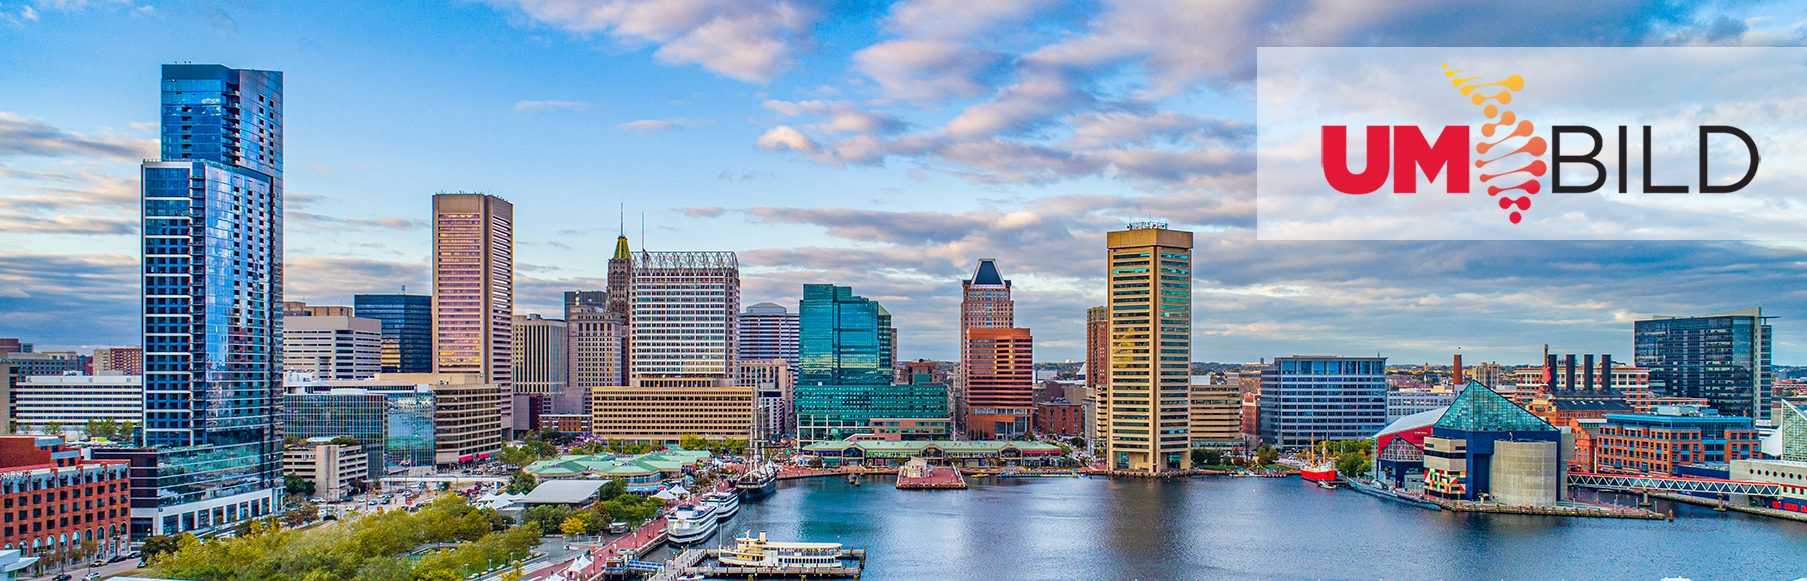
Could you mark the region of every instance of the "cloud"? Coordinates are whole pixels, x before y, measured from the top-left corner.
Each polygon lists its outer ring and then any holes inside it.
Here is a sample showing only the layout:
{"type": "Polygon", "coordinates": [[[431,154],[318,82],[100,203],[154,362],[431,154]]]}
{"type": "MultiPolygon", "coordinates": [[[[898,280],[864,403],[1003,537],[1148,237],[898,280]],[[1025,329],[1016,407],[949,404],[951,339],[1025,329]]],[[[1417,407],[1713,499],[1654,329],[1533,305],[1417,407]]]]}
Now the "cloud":
{"type": "Polygon", "coordinates": [[[63,234],[86,235],[113,235],[134,234],[138,232],[139,220],[134,219],[76,216],[57,216],[45,218],[38,218],[10,215],[0,215],[0,231],[10,233],[63,234]]]}
{"type": "Polygon", "coordinates": [[[685,208],[681,209],[682,213],[687,217],[698,218],[711,218],[720,216],[726,212],[722,207],[705,207],[703,208],[685,208]]]}
{"type": "Polygon", "coordinates": [[[431,224],[426,220],[386,217],[363,219],[343,219],[327,215],[290,209],[285,211],[285,224],[305,230],[338,232],[350,230],[416,230],[428,228],[431,224]]]}
{"type": "Polygon", "coordinates": [[[761,149],[768,151],[775,151],[790,150],[807,153],[814,153],[820,148],[814,141],[805,136],[797,129],[787,126],[780,125],[769,129],[756,140],[755,145],[761,149]]]}
{"type": "Polygon", "coordinates": [[[332,300],[360,293],[395,293],[400,285],[408,285],[421,290],[430,289],[431,266],[425,262],[393,262],[353,257],[292,256],[285,259],[285,296],[290,300],[308,300],[313,301],[332,300]]]}
{"type": "Polygon", "coordinates": [[[538,112],[556,110],[583,110],[588,108],[591,104],[584,102],[560,101],[553,100],[545,101],[534,101],[524,100],[516,103],[513,107],[515,111],[538,112]]]}
{"type": "Polygon", "coordinates": [[[137,180],[78,170],[55,170],[43,171],[11,169],[0,165],[0,232],[13,233],[92,235],[120,235],[137,233],[139,224],[137,180]]]}
{"type": "Polygon", "coordinates": [[[754,82],[769,82],[810,40],[810,30],[821,13],[814,2],[772,0],[488,0],[493,5],[513,8],[535,21],[578,34],[601,32],[625,43],[658,45],[654,58],[669,64],[697,64],[708,70],[735,79],[754,82]]]}
{"type": "Polygon", "coordinates": [[[667,120],[640,120],[616,125],[617,128],[642,134],[649,134],[658,133],[681,127],[695,127],[710,124],[714,121],[686,118],[674,118],[667,120]]]}
{"type": "Polygon", "coordinates": [[[851,101],[838,101],[834,102],[814,101],[789,102],[778,100],[767,100],[762,103],[762,107],[790,116],[811,115],[828,117],[823,122],[807,126],[809,129],[831,134],[886,135],[898,133],[907,128],[908,124],[894,116],[884,113],[858,110],[851,101]]]}
{"type": "Polygon", "coordinates": [[[858,70],[878,83],[886,95],[899,99],[928,102],[954,98],[972,98],[992,93],[992,84],[1007,74],[1005,65],[1011,61],[1010,55],[997,51],[972,47],[956,42],[937,40],[894,40],[873,45],[856,53],[854,59],[858,70]]]}
{"type": "Polygon", "coordinates": [[[0,156],[88,157],[120,161],[138,161],[156,156],[157,143],[153,140],[134,140],[93,138],[77,133],[67,132],[42,122],[7,112],[0,112],[0,156]]]}
{"type": "Polygon", "coordinates": [[[0,336],[19,337],[43,346],[102,345],[132,345],[141,343],[136,310],[139,298],[136,257],[119,254],[44,254],[25,252],[0,252],[0,311],[7,314],[0,318],[0,336]]]}

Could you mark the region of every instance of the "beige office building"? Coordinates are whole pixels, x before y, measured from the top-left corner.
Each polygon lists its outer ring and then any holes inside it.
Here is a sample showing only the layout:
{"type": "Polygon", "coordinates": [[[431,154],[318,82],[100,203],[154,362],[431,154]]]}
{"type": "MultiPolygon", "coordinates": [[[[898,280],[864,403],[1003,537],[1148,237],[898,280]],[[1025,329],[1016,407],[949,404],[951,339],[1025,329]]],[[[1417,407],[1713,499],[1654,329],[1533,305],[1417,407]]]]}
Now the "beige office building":
{"type": "Polygon", "coordinates": [[[541,395],[541,414],[553,414],[553,401],[566,393],[570,369],[568,361],[568,324],[564,321],[544,318],[537,314],[514,316],[513,391],[515,395],[541,395]]]}
{"type": "Polygon", "coordinates": [[[315,437],[300,445],[287,447],[283,452],[283,466],[285,474],[291,474],[313,481],[315,487],[313,497],[331,501],[341,500],[350,495],[352,480],[371,481],[367,455],[360,445],[340,445],[331,443],[332,437],[315,437]]]}
{"type": "Polygon", "coordinates": [[[489,410],[493,413],[500,412],[502,425],[512,424],[511,395],[513,384],[513,329],[512,204],[500,198],[483,194],[436,194],[433,198],[434,372],[444,374],[480,374],[486,384],[496,386],[500,403],[489,410]]]}
{"type": "Polygon", "coordinates": [[[584,306],[573,308],[567,318],[571,388],[553,402],[553,414],[589,414],[589,390],[598,387],[628,385],[624,362],[627,334],[626,318],[623,314],[596,307],[584,306]]]}
{"type": "Polygon", "coordinates": [[[1227,450],[1242,445],[1241,426],[1241,386],[1236,383],[1211,383],[1208,375],[1192,376],[1188,432],[1191,439],[1191,447],[1227,450]]]}
{"type": "MultiPolygon", "coordinates": [[[[316,384],[330,388],[354,388],[386,394],[431,392],[432,438],[435,464],[444,465],[485,459],[499,450],[506,444],[503,419],[495,410],[507,403],[510,394],[476,374],[426,374],[386,373],[371,379],[355,381],[327,381],[316,384]]],[[[305,390],[314,391],[306,386],[301,386],[305,390]]]]}
{"type": "Polygon", "coordinates": [[[1159,472],[1190,469],[1190,435],[1191,250],[1193,243],[1192,233],[1167,229],[1164,224],[1145,223],[1107,234],[1109,334],[1109,369],[1106,383],[1098,392],[1098,430],[1108,467],[1113,470],[1159,472]]]}
{"type": "Polygon", "coordinates": [[[382,343],[381,320],[335,315],[289,316],[284,318],[282,354],[283,352],[283,371],[309,373],[322,380],[353,380],[373,377],[380,371],[382,343]]]}
{"type": "Polygon", "coordinates": [[[664,387],[656,386],[612,387],[592,388],[593,409],[589,433],[600,438],[639,441],[676,442],[686,434],[712,439],[732,438],[749,441],[753,436],[753,404],[755,388],[744,386],[664,387]]]}

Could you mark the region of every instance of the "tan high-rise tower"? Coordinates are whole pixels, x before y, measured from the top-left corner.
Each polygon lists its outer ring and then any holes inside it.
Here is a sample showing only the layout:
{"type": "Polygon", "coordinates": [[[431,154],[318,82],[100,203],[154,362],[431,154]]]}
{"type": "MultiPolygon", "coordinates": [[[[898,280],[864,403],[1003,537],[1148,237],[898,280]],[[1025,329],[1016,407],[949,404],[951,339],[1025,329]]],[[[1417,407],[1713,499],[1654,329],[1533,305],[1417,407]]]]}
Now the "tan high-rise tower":
{"type": "Polygon", "coordinates": [[[512,204],[498,197],[472,193],[436,194],[433,199],[434,239],[433,275],[434,369],[436,373],[476,374],[499,387],[503,426],[508,426],[512,416],[510,398],[513,381],[512,204]]]}
{"type": "Polygon", "coordinates": [[[1190,461],[1189,421],[1192,233],[1167,229],[1165,224],[1145,223],[1107,234],[1109,366],[1105,384],[1097,389],[1100,448],[1112,469],[1157,472],[1189,469],[1190,461]]]}

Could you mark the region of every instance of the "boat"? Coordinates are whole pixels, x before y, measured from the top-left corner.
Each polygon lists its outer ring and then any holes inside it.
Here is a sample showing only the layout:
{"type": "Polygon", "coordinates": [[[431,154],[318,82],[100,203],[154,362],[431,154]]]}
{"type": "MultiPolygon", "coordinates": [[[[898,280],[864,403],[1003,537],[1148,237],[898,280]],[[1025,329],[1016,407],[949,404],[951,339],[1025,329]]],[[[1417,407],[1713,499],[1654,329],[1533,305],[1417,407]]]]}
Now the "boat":
{"type": "Polygon", "coordinates": [[[1302,479],[1307,481],[1324,482],[1333,482],[1337,480],[1336,457],[1325,453],[1323,446],[1314,442],[1310,448],[1307,456],[1300,458],[1303,462],[1300,473],[1302,479]]]}
{"type": "Polygon", "coordinates": [[[769,462],[759,466],[735,479],[734,485],[744,498],[751,499],[761,498],[775,492],[777,467],[769,462]]]}
{"type": "Polygon", "coordinates": [[[845,568],[846,564],[841,559],[842,547],[840,543],[773,542],[767,540],[766,533],[762,532],[756,537],[746,536],[736,538],[734,549],[722,548],[717,556],[721,563],[728,566],[797,569],[830,570],[845,568]]]}
{"type": "Polygon", "coordinates": [[[697,544],[707,540],[715,533],[720,525],[715,513],[716,505],[709,503],[681,504],[669,517],[668,538],[673,545],[683,546],[697,544]]]}
{"type": "Polygon", "coordinates": [[[1334,490],[1338,488],[1337,484],[1332,481],[1317,481],[1317,485],[1321,488],[1329,490],[1334,490]]]}
{"type": "Polygon", "coordinates": [[[699,503],[714,505],[714,512],[718,520],[728,520],[737,514],[739,509],[739,496],[737,492],[723,491],[712,491],[702,495],[698,500],[699,503]]]}

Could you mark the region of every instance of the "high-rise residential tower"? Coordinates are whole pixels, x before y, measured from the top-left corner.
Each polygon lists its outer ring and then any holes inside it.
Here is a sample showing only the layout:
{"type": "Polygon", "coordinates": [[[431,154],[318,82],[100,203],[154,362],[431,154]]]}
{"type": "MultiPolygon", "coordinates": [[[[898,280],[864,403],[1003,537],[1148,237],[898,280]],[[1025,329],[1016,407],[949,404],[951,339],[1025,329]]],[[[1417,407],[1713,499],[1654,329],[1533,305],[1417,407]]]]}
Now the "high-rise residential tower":
{"type": "Polygon", "coordinates": [[[805,284],[799,311],[799,353],[801,369],[795,389],[795,410],[799,441],[807,442],[840,439],[852,434],[873,433],[875,424],[894,421],[918,424],[924,421],[945,424],[947,417],[945,386],[935,385],[895,384],[895,334],[890,315],[878,302],[852,294],[852,288],[825,284],[805,284]]]}
{"type": "Polygon", "coordinates": [[[161,160],[142,163],[143,342],[145,353],[143,450],[113,451],[114,457],[133,459],[132,538],[210,530],[281,509],[281,440],[277,405],[283,392],[281,371],[283,262],[283,80],[281,72],[234,69],[218,65],[164,64],[161,85],[161,160]]]}
{"type": "Polygon", "coordinates": [[[382,340],[380,373],[431,373],[434,365],[433,346],[433,302],[431,296],[400,294],[354,294],[354,313],[356,317],[381,320],[382,340]]]}
{"type": "Polygon", "coordinates": [[[798,315],[775,303],[762,302],[747,307],[740,318],[739,358],[745,360],[761,360],[784,359],[794,371],[798,366],[797,343],[797,327],[798,315]]]}
{"type": "Polygon", "coordinates": [[[435,374],[478,374],[481,384],[493,384],[502,390],[499,420],[506,430],[512,423],[513,326],[512,204],[496,196],[472,193],[440,194],[433,196],[434,235],[433,244],[435,374]]]}
{"type": "Polygon", "coordinates": [[[1750,417],[1759,426],[1772,426],[1774,400],[1771,361],[1772,331],[1759,307],[1693,317],[1659,316],[1634,322],[1634,361],[1637,366],[1649,369],[1649,389],[1659,396],[1703,398],[1721,415],[1750,417]]]}
{"type": "Polygon", "coordinates": [[[1098,392],[1099,438],[1110,469],[1161,472],[1190,468],[1189,413],[1190,409],[1191,233],[1169,229],[1162,223],[1141,223],[1107,234],[1109,333],[1109,373],[1098,392]]]}
{"type": "Polygon", "coordinates": [[[545,319],[536,314],[514,316],[514,355],[513,386],[515,394],[541,395],[541,414],[552,414],[555,400],[566,397],[570,367],[568,363],[568,326],[566,321],[545,319]]]}
{"type": "Polygon", "coordinates": [[[994,258],[980,258],[971,279],[962,280],[962,290],[960,339],[962,374],[956,388],[959,393],[953,398],[956,408],[952,410],[957,434],[964,434],[973,429],[969,424],[971,409],[971,381],[974,373],[969,354],[970,331],[974,329],[1014,328],[1014,304],[1011,297],[1011,283],[1001,277],[994,258]]]}
{"type": "Polygon", "coordinates": [[[630,380],[634,386],[732,386],[736,367],[740,283],[737,258],[733,252],[644,252],[633,254],[633,268],[628,294],[631,355],[630,380]]]}

